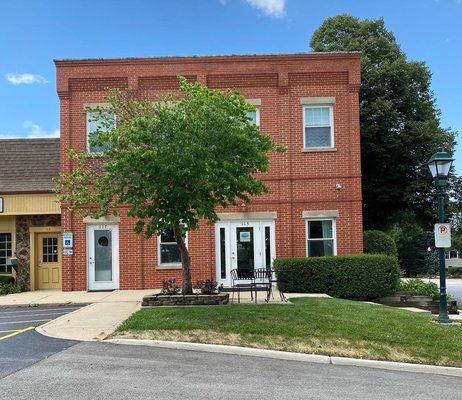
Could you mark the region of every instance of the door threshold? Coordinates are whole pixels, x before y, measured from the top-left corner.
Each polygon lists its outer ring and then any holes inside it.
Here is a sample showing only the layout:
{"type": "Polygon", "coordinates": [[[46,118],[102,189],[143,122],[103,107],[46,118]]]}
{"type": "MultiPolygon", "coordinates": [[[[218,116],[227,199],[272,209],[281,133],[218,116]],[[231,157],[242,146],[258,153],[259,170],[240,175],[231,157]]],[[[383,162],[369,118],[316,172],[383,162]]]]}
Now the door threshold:
{"type": "Polygon", "coordinates": [[[87,290],[88,293],[95,292],[113,292],[117,290],[120,290],[118,289],[94,289],[90,290],[87,290]]]}

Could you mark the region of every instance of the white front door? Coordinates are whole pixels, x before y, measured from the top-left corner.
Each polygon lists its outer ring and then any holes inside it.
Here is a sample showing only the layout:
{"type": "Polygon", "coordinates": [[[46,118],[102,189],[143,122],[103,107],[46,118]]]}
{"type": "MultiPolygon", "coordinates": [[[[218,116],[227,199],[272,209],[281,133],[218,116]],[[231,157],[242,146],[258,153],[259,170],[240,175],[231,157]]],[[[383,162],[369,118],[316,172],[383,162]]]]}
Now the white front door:
{"type": "Polygon", "coordinates": [[[275,244],[274,221],[228,221],[226,222],[217,222],[216,227],[216,264],[217,282],[226,286],[231,286],[231,279],[230,272],[232,269],[245,270],[252,270],[256,268],[270,268],[275,257],[275,244]]]}
{"type": "Polygon", "coordinates": [[[88,255],[87,259],[88,269],[88,290],[111,290],[119,288],[119,229],[118,225],[102,224],[96,225],[88,225],[87,230],[88,255]]]}

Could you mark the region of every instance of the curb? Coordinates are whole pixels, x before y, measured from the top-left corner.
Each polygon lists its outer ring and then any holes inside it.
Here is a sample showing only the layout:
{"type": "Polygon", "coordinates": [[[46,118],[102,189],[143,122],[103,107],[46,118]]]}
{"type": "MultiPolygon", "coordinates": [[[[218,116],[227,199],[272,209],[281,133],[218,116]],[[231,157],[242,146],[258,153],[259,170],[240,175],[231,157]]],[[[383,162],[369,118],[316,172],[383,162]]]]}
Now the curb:
{"type": "Polygon", "coordinates": [[[348,366],[363,367],[404,372],[434,374],[457,377],[462,377],[462,368],[397,362],[361,359],[289,352],[272,350],[249,348],[245,347],[209,344],[155,340],[135,339],[108,339],[103,342],[119,345],[124,345],[145,346],[162,348],[179,350],[196,351],[266,358],[320,364],[329,364],[343,366],[348,366]]]}

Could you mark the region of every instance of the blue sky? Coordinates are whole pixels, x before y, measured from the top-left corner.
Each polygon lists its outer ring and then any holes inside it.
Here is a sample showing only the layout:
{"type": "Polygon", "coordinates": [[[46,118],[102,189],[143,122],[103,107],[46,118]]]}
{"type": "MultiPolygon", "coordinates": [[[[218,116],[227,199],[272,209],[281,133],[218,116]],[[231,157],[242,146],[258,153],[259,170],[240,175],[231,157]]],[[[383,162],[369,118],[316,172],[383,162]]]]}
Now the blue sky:
{"type": "MultiPolygon", "coordinates": [[[[409,59],[427,61],[433,73],[433,87],[440,110],[443,126],[462,132],[462,0],[306,0],[56,0],[2,0],[0,7],[0,137],[59,136],[59,109],[55,86],[54,58],[88,58],[140,56],[231,54],[300,52],[309,51],[309,40],[314,30],[328,17],[343,13],[349,13],[361,18],[375,18],[384,17],[387,27],[393,31],[409,59]]],[[[462,174],[462,143],[458,146],[456,168],[462,174]]]]}

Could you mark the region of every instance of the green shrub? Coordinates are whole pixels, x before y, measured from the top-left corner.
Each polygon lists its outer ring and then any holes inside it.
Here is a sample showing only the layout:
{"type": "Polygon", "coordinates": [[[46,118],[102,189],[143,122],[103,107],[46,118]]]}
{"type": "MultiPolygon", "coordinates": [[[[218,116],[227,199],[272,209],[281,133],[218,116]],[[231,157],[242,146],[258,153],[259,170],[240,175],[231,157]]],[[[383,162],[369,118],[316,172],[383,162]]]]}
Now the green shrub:
{"type": "Polygon", "coordinates": [[[4,283],[0,285],[0,295],[4,295],[21,292],[21,290],[20,286],[13,283],[4,283]]]}
{"type": "Polygon", "coordinates": [[[409,280],[406,282],[401,282],[399,289],[401,291],[408,292],[412,295],[421,296],[429,296],[434,299],[438,299],[439,295],[439,290],[437,284],[432,282],[425,282],[420,279],[414,278],[409,280]]]}
{"type": "Polygon", "coordinates": [[[418,275],[431,273],[435,268],[435,264],[436,258],[434,252],[428,252],[428,247],[434,248],[434,235],[432,231],[425,230],[417,223],[412,221],[412,217],[404,216],[402,221],[393,225],[389,231],[390,236],[394,239],[398,250],[398,258],[401,266],[404,271],[406,277],[415,277],[418,275]]]}
{"type": "Polygon", "coordinates": [[[395,293],[398,289],[401,274],[396,257],[381,255],[363,254],[365,255],[355,255],[320,257],[277,259],[274,264],[280,287],[284,292],[313,293],[326,293],[335,297],[351,299],[374,299],[395,293]]]}
{"type": "Polygon", "coordinates": [[[396,257],[398,253],[397,251],[397,247],[392,237],[381,231],[377,230],[364,231],[364,252],[370,254],[383,254],[396,257]]]}
{"type": "Polygon", "coordinates": [[[10,275],[0,275],[0,285],[7,283],[14,283],[15,281],[14,277],[10,275]]]}
{"type": "Polygon", "coordinates": [[[447,269],[447,277],[454,278],[462,278],[462,268],[456,268],[450,267],[448,268],[447,269]]]}

